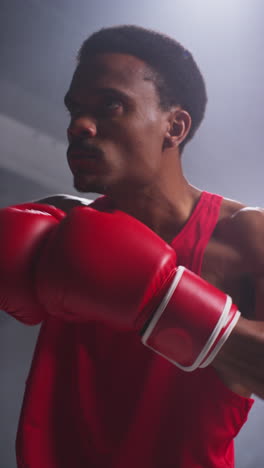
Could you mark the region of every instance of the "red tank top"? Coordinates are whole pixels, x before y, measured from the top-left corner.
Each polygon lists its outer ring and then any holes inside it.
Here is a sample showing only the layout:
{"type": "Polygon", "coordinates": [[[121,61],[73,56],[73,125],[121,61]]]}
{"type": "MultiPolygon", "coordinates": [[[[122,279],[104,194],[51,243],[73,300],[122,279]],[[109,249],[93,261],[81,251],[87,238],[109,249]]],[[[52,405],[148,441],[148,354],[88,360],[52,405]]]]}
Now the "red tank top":
{"type": "MultiPolygon", "coordinates": [[[[91,323],[82,325],[65,323],[59,319],[50,317],[42,324],[27,382],[16,442],[18,467],[23,468],[228,468],[234,467],[234,438],[246,420],[254,400],[239,396],[224,386],[211,366],[191,373],[185,373],[142,345],[136,333],[119,333],[98,323],[91,323]]],[[[191,217],[182,230],[172,242],[172,246],[177,252],[179,262],[199,274],[205,248],[217,223],[222,197],[203,192],[191,217]]]]}

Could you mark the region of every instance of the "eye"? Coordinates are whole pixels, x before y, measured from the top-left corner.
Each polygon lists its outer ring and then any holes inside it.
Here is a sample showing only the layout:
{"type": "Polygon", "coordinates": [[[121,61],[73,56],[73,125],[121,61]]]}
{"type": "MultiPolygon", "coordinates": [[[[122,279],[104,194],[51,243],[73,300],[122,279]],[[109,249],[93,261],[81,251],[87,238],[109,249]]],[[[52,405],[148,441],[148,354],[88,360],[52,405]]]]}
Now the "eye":
{"type": "Polygon", "coordinates": [[[123,105],[123,104],[120,99],[120,98],[113,96],[105,96],[103,100],[102,107],[106,112],[111,113],[115,112],[121,109],[123,105]]]}

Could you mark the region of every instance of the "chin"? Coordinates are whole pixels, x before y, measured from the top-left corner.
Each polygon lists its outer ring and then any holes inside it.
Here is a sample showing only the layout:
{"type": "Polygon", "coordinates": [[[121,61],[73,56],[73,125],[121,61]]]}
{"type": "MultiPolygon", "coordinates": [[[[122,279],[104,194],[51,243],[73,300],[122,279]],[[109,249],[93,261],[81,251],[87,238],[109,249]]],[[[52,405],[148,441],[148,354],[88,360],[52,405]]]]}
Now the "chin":
{"type": "Polygon", "coordinates": [[[93,181],[93,182],[85,180],[82,178],[78,177],[74,177],[73,185],[76,191],[80,192],[81,193],[92,193],[105,194],[106,189],[106,185],[103,184],[98,182],[93,181]]]}

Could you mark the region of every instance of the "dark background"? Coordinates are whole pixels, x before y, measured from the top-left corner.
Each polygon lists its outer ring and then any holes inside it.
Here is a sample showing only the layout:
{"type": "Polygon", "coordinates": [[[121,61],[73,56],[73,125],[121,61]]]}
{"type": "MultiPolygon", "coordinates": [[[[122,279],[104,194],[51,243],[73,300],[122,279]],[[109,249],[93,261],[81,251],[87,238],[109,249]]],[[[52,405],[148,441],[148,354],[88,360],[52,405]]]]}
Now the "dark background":
{"type": "MultiPolygon", "coordinates": [[[[185,149],[183,158],[186,175],[194,185],[255,206],[264,206],[263,172],[264,96],[264,41],[263,28],[264,6],[262,0],[187,0],[183,1],[171,0],[97,1],[71,0],[0,0],[0,206],[33,199],[54,193],[69,193],[77,195],[72,186],[71,177],[65,161],[67,115],[63,107],[63,97],[72,75],[76,55],[82,41],[91,33],[101,27],[117,24],[132,23],[159,30],[173,36],[192,51],[206,79],[209,99],[206,118],[196,137],[185,149]]],[[[27,327],[20,324],[3,312],[0,316],[0,468],[15,468],[15,436],[25,383],[39,327],[27,327]]],[[[257,399],[248,421],[237,438],[237,468],[262,468],[264,456],[263,438],[264,422],[264,403],[257,399]]],[[[88,198],[94,198],[95,194],[87,194],[88,198]]]]}

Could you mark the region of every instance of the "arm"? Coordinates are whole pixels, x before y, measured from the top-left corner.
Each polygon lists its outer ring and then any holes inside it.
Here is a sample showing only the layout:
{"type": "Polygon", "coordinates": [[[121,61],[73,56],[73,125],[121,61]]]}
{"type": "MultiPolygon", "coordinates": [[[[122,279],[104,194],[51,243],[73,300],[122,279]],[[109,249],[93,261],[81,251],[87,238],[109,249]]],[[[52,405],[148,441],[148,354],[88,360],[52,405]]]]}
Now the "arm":
{"type": "Polygon", "coordinates": [[[231,383],[236,383],[248,389],[249,393],[253,393],[264,400],[264,322],[247,320],[241,316],[232,333],[216,357],[212,364],[215,369],[219,371],[224,381],[231,383]]]}
{"type": "Polygon", "coordinates": [[[241,316],[232,333],[216,357],[212,364],[215,368],[227,382],[236,382],[248,389],[251,392],[264,399],[264,241],[264,212],[260,209],[243,209],[236,213],[231,222],[226,234],[229,238],[231,243],[236,244],[237,249],[241,252],[243,261],[246,266],[247,272],[254,279],[255,287],[255,312],[249,320],[241,316]]]}
{"type": "MultiPolygon", "coordinates": [[[[101,212],[88,207],[78,208],[72,211],[58,228],[56,233],[41,259],[38,270],[37,292],[40,303],[44,305],[47,312],[64,320],[79,323],[97,320],[119,330],[134,330],[142,336],[143,343],[168,360],[187,371],[191,371],[206,365],[212,365],[220,370],[224,369],[227,376],[264,399],[264,372],[262,358],[264,353],[263,322],[252,321],[237,317],[237,308],[226,294],[190,271],[176,266],[176,255],[174,250],[155,233],[137,220],[123,212],[116,210],[101,212]]],[[[249,274],[248,243],[242,263],[240,250],[239,270],[249,274]]],[[[252,265],[257,269],[252,252],[250,256],[252,265]]],[[[241,225],[237,229],[241,239],[241,225]]],[[[256,258],[261,257],[257,251],[256,258]]]]}
{"type": "Polygon", "coordinates": [[[75,207],[80,206],[87,206],[93,202],[93,200],[65,194],[56,194],[37,200],[31,201],[34,203],[51,205],[56,207],[57,208],[62,210],[66,213],[69,213],[70,210],[75,207]]]}

